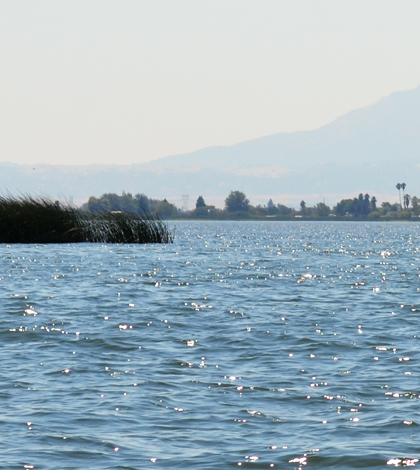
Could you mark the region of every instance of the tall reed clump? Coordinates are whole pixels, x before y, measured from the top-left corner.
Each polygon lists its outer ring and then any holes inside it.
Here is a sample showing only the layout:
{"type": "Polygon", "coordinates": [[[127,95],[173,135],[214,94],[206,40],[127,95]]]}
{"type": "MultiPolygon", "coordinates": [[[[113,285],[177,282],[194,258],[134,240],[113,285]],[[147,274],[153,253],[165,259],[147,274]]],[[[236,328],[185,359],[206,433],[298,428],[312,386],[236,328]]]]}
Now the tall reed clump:
{"type": "Polygon", "coordinates": [[[158,215],[152,214],[148,214],[140,215],[131,213],[119,212],[100,212],[95,214],[83,213],[80,220],[80,224],[87,239],[86,241],[109,243],[173,243],[173,237],[167,226],[158,215]]]}
{"type": "Polygon", "coordinates": [[[0,243],[66,243],[89,242],[116,243],[170,243],[174,240],[168,228],[157,215],[146,214],[142,215],[127,213],[102,212],[94,214],[80,210],[65,203],[54,202],[47,198],[41,197],[26,196],[22,197],[0,196],[0,243]]]}

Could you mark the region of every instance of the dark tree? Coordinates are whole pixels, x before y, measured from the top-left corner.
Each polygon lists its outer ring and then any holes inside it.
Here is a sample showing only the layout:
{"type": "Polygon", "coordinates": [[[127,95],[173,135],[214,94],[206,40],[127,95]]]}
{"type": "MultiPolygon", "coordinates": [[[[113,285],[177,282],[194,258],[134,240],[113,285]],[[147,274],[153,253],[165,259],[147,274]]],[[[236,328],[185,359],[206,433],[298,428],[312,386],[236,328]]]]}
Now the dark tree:
{"type": "Polygon", "coordinates": [[[157,205],[156,209],[157,213],[164,219],[166,218],[170,218],[176,216],[178,213],[177,209],[174,205],[170,203],[165,199],[161,201],[157,205]]]}
{"type": "Polygon", "coordinates": [[[419,202],[420,202],[418,198],[415,196],[413,196],[411,200],[411,203],[413,211],[415,215],[419,215],[420,206],[419,202]]]}
{"type": "Polygon", "coordinates": [[[331,211],[329,207],[324,203],[321,203],[321,202],[317,204],[316,208],[316,212],[319,217],[325,217],[329,215],[331,211]]]}
{"type": "Polygon", "coordinates": [[[150,209],[149,200],[147,196],[143,194],[136,194],[134,197],[135,202],[136,200],[137,205],[138,213],[149,213],[150,209]]]}
{"type": "Polygon", "coordinates": [[[367,217],[371,211],[376,210],[376,204],[377,200],[374,196],[370,199],[369,193],[364,195],[361,192],[357,198],[349,199],[344,199],[339,202],[335,208],[336,215],[341,216],[345,216],[349,215],[352,216],[367,217]]]}
{"type": "Polygon", "coordinates": [[[398,212],[401,208],[399,204],[398,203],[392,204],[391,204],[388,202],[383,202],[381,205],[381,212],[385,215],[386,215],[392,212],[398,212]]]}
{"type": "Polygon", "coordinates": [[[374,211],[376,210],[376,206],[377,200],[375,196],[374,195],[371,199],[371,210],[374,211]]]}
{"type": "Polygon", "coordinates": [[[405,205],[405,193],[404,193],[406,186],[407,185],[403,182],[401,185],[401,189],[403,190],[403,197],[404,207],[405,205]]]}
{"type": "Polygon", "coordinates": [[[277,204],[277,211],[279,215],[285,216],[290,215],[293,211],[293,209],[286,206],[282,204],[277,204]]]}
{"type": "Polygon", "coordinates": [[[396,188],[398,189],[399,193],[400,206],[402,209],[401,198],[401,192],[400,192],[402,185],[399,183],[397,183],[396,188]]]}
{"type": "Polygon", "coordinates": [[[356,198],[355,201],[355,205],[354,209],[355,215],[359,216],[363,216],[363,201],[364,201],[362,192],[360,193],[357,200],[356,198]]]}
{"type": "Polygon", "coordinates": [[[202,207],[205,207],[206,205],[204,200],[202,196],[199,196],[197,199],[196,204],[196,208],[198,209],[202,207]]]}
{"type": "Polygon", "coordinates": [[[366,193],[364,197],[363,203],[362,206],[363,207],[362,211],[362,215],[366,218],[370,211],[370,197],[368,193],[366,193]]]}
{"type": "Polygon", "coordinates": [[[306,204],[304,200],[303,199],[300,203],[300,205],[302,213],[305,212],[306,206],[306,204]]]}
{"type": "Polygon", "coordinates": [[[228,212],[246,211],[249,209],[249,201],[244,193],[239,191],[231,191],[229,195],[225,200],[225,207],[228,212]]]}
{"type": "Polygon", "coordinates": [[[343,199],[336,205],[335,210],[337,216],[353,215],[353,200],[351,199],[343,199]]]}

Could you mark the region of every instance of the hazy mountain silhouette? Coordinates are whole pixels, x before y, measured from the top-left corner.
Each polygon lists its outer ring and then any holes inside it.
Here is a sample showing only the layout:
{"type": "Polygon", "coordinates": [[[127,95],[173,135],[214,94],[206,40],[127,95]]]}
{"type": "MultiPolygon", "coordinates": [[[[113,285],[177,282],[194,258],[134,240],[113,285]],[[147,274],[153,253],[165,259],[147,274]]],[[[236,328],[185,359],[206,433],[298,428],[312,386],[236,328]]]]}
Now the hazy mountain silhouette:
{"type": "Polygon", "coordinates": [[[420,86],[413,90],[394,93],[373,105],[353,111],[316,130],[277,134],[239,143],[235,145],[224,147],[212,147],[187,154],[162,158],[146,164],[147,168],[166,167],[182,168],[193,167],[209,168],[216,165],[221,168],[237,167],[270,166],[278,165],[293,168],[301,168],[302,166],[352,161],[365,164],[366,160],[378,162],[395,161],[401,156],[410,160],[417,158],[420,144],[420,86]]]}
{"type": "Polygon", "coordinates": [[[393,193],[396,183],[404,181],[410,194],[420,196],[420,191],[416,186],[420,176],[419,160],[420,144],[420,86],[413,90],[394,93],[370,106],[353,111],[316,130],[290,133],[281,133],[228,146],[211,147],[183,155],[170,156],[147,163],[123,166],[115,165],[64,166],[40,165],[17,165],[9,163],[0,163],[0,188],[4,191],[67,196],[72,196],[77,200],[109,192],[129,191],[133,193],[141,192],[153,197],[177,197],[188,192],[195,199],[198,195],[209,196],[226,196],[230,190],[243,190],[251,198],[259,195],[348,193],[352,192],[393,193]]]}

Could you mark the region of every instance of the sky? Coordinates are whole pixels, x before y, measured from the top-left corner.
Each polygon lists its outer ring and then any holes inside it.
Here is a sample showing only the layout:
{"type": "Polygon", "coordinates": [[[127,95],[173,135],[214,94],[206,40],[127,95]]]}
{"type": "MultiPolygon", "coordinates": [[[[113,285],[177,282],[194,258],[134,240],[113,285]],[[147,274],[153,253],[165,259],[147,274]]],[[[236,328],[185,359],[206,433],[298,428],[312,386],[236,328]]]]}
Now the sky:
{"type": "Polygon", "coordinates": [[[396,91],[412,89],[420,85],[420,1],[414,0],[52,0],[0,0],[0,161],[27,164],[122,164],[141,163],[169,155],[180,154],[215,145],[227,145],[275,133],[315,129],[354,109],[369,105],[396,91]]]}

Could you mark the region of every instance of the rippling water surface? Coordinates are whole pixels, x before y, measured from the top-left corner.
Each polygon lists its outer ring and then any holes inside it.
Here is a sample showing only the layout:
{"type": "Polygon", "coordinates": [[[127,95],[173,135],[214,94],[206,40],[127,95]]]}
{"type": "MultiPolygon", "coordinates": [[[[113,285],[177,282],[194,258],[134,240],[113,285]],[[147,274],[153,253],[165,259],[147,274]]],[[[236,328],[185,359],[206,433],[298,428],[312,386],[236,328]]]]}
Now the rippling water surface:
{"type": "Polygon", "coordinates": [[[218,469],[240,468],[321,469],[388,469],[396,466],[420,468],[420,408],[419,333],[420,243],[418,223],[304,223],[207,222],[199,223],[176,223],[174,245],[1,245],[0,294],[0,400],[0,469],[150,469],[173,468],[218,469]]]}

